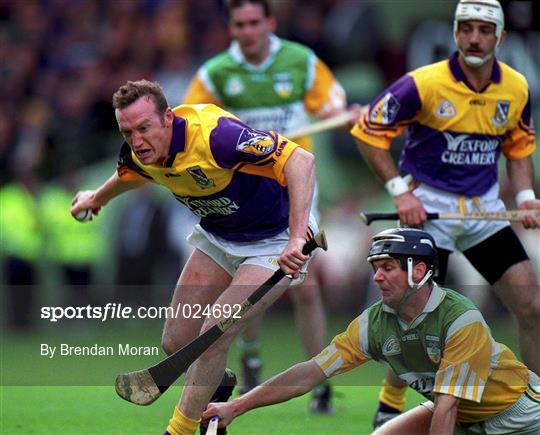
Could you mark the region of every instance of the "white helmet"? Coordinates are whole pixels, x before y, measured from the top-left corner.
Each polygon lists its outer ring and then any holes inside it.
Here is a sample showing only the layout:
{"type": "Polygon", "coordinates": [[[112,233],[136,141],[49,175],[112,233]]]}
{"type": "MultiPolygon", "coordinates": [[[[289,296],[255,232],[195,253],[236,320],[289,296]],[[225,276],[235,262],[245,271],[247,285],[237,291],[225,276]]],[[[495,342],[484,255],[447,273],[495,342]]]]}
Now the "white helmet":
{"type": "MultiPolygon", "coordinates": [[[[470,20],[479,20],[495,24],[497,41],[494,52],[498,48],[504,28],[504,14],[501,6],[498,0],[460,0],[456,9],[454,21],[454,39],[459,27],[459,22],[470,20]]],[[[492,52],[482,58],[475,56],[466,56],[462,53],[464,59],[467,64],[472,67],[479,67],[489,60],[496,53],[492,52]]]]}

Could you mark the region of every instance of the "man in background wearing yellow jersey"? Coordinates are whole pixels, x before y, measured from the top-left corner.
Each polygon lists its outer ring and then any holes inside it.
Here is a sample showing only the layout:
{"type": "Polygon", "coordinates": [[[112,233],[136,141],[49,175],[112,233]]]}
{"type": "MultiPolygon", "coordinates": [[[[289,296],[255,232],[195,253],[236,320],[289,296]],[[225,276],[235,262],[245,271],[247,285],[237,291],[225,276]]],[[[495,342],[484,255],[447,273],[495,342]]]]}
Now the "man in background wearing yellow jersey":
{"type": "MultiPolygon", "coordinates": [[[[279,268],[296,279],[309,258],[301,252],[305,242],[317,227],[309,212],[314,186],[314,159],[312,155],[277,133],[253,129],[228,112],[213,105],[182,105],[171,110],[158,83],[141,80],[123,85],[113,96],[113,104],[120,132],[124,138],[117,171],[96,190],[79,192],[74,198],[71,212],[73,216],[87,209],[98,215],[100,209],[119,194],[151,182],[162,185],[171,191],[175,198],[201,219],[188,239],[195,249],[181,273],[172,298],[172,306],[202,307],[208,314],[191,316],[181,309],[178,317],[166,319],[161,346],[170,354],[195,338],[227,315],[279,268]]],[[[286,277],[233,326],[191,366],[187,374],[181,397],[167,428],[167,433],[173,435],[194,434],[202,413],[223,376],[229,347],[235,337],[248,321],[261,314],[289,285],[290,278],[286,277]]]]}
{"type": "MultiPolygon", "coordinates": [[[[404,76],[379,95],[351,132],[358,142],[363,155],[384,183],[393,200],[402,225],[422,227],[436,239],[440,259],[437,283],[444,283],[448,258],[452,251],[459,249],[494,288],[499,297],[518,319],[521,356],[532,370],[540,372],[540,291],[537,276],[519,240],[507,221],[426,221],[426,212],[503,211],[505,207],[499,196],[497,165],[501,152],[505,155],[509,180],[519,209],[540,209],[540,200],[536,199],[533,189],[534,175],[531,156],[536,147],[527,81],[521,74],[496,59],[495,54],[505,37],[503,12],[498,0],[461,0],[457,7],[454,24],[454,36],[458,50],[450,59],[420,68],[404,76]],[[393,139],[402,134],[407,127],[408,135],[400,160],[400,168],[406,177],[401,177],[389,151],[393,139]]],[[[395,377],[387,376],[374,423],[375,427],[404,410],[404,386],[395,377]]],[[[540,219],[530,216],[523,219],[523,227],[533,229],[540,227],[540,219]]]]}

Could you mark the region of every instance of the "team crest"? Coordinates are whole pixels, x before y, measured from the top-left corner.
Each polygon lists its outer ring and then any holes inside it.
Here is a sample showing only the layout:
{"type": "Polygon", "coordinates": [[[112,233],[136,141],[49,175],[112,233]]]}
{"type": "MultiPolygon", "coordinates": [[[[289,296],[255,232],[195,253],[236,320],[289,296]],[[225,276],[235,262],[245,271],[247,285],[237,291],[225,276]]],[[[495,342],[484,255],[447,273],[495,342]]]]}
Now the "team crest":
{"type": "Polygon", "coordinates": [[[426,351],[430,360],[436,364],[440,363],[441,357],[440,340],[438,336],[426,335],[426,351]]]}
{"type": "Polygon", "coordinates": [[[496,106],[495,115],[490,119],[495,126],[500,127],[504,126],[507,123],[510,103],[510,101],[498,100],[496,106]]]}
{"type": "Polygon", "coordinates": [[[257,156],[265,156],[270,154],[274,151],[275,145],[274,139],[267,133],[259,130],[247,129],[243,129],[241,133],[236,146],[236,150],[257,156]]]}
{"type": "Polygon", "coordinates": [[[435,112],[436,116],[443,118],[451,118],[455,116],[457,112],[453,104],[449,100],[445,99],[440,103],[435,112]]]}
{"type": "Polygon", "coordinates": [[[205,189],[210,188],[215,186],[215,183],[213,179],[209,179],[199,166],[195,166],[193,167],[187,168],[187,172],[192,176],[196,183],[201,189],[205,189]]]}
{"type": "Polygon", "coordinates": [[[226,95],[231,96],[235,96],[241,94],[244,90],[245,89],[244,85],[242,81],[239,77],[233,76],[226,81],[226,82],[224,86],[224,91],[226,95]]]}
{"type": "Polygon", "coordinates": [[[382,352],[384,356],[392,356],[401,353],[401,347],[399,342],[397,338],[393,335],[391,335],[391,336],[387,338],[382,347],[382,352]]]}
{"type": "Polygon", "coordinates": [[[378,123],[386,125],[392,124],[395,120],[400,108],[400,104],[396,97],[392,93],[388,92],[384,97],[377,102],[370,112],[370,122],[374,123],[378,123]]]}
{"type": "Polygon", "coordinates": [[[292,80],[289,74],[284,73],[274,75],[274,82],[273,89],[280,97],[284,98],[288,98],[292,94],[293,88],[292,80]]]}

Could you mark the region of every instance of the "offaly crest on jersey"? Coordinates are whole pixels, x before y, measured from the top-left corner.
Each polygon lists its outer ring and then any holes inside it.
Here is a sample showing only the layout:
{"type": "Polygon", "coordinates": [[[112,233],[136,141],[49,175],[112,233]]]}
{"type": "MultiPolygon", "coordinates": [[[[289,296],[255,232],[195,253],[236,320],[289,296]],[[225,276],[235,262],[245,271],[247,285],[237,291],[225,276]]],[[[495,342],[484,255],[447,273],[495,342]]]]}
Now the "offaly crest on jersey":
{"type": "Polygon", "coordinates": [[[382,350],[383,355],[386,356],[392,356],[401,353],[401,347],[399,342],[397,338],[393,335],[391,335],[391,336],[387,338],[383,345],[382,350]]]}
{"type": "Polygon", "coordinates": [[[279,73],[274,75],[274,82],[273,89],[280,97],[285,98],[289,98],[293,91],[293,87],[292,78],[290,74],[285,72],[286,73],[279,73]]]}
{"type": "Polygon", "coordinates": [[[262,131],[244,128],[242,131],[238,139],[236,150],[257,156],[265,156],[270,154],[274,151],[275,145],[274,139],[267,133],[262,131]]]}
{"type": "Polygon", "coordinates": [[[214,180],[208,178],[206,174],[202,170],[199,166],[194,166],[186,169],[189,174],[190,174],[197,184],[201,189],[205,189],[216,186],[214,180]]]}
{"type": "Polygon", "coordinates": [[[382,99],[377,102],[370,112],[370,122],[378,123],[386,125],[393,123],[398,113],[401,106],[397,98],[389,91],[382,99]]]}
{"type": "Polygon", "coordinates": [[[452,102],[447,99],[444,99],[439,105],[436,110],[435,114],[439,117],[444,118],[451,118],[455,116],[457,112],[456,111],[455,107],[452,103],[452,102]]]}
{"type": "Polygon", "coordinates": [[[491,118],[492,122],[495,126],[500,127],[504,126],[508,121],[508,116],[510,105],[510,101],[498,100],[496,104],[495,115],[491,118]]]}
{"type": "Polygon", "coordinates": [[[436,364],[440,363],[441,357],[440,339],[438,336],[430,335],[426,335],[426,352],[431,361],[432,361],[436,364]]]}

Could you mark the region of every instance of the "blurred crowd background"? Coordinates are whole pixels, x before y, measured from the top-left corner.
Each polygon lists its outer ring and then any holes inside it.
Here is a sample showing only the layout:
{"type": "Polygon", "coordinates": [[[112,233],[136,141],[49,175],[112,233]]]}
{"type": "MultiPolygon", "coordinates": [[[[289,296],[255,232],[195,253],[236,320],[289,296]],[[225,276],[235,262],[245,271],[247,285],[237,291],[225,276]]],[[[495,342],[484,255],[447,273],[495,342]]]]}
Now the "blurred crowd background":
{"type": "MultiPolygon", "coordinates": [[[[121,142],[111,105],[111,95],[125,81],[146,78],[162,84],[171,106],[178,105],[193,74],[205,60],[228,47],[230,41],[223,1],[213,0],[0,0],[0,213],[3,320],[14,328],[31,328],[37,317],[33,308],[46,303],[65,304],[103,303],[110,300],[167,305],[177,275],[189,251],[184,239],[194,221],[174,199],[156,187],[125,195],[90,223],[80,225],[69,214],[71,198],[80,189],[93,188],[112,173],[121,142]]],[[[452,18],[456,2],[447,0],[304,0],[276,0],[273,8],[278,21],[277,35],[308,45],[330,66],[347,91],[349,102],[367,103],[385,87],[410,69],[444,58],[453,52],[452,18]]],[[[347,131],[337,131],[317,136],[315,151],[321,190],[323,225],[329,235],[331,250],[324,258],[326,264],[324,281],[329,310],[359,311],[373,296],[366,290],[370,272],[363,258],[370,235],[381,227],[367,228],[356,219],[359,210],[392,210],[391,201],[366,167],[347,131]]],[[[503,1],[509,36],[499,56],[525,75],[529,82],[536,123],[540,122],[540,3],[532,1],[503,1]]],[[[456,281],[468,287],[473,297],[495,315],[500,309],[482,280],[457,256],[453,261],[456,281]]],[[[540,238],[537,234],[520,232],[532,256],[540,267],[540,238]]],[[[535,159],[538,173],[540,162],[537,151],[535,159]]]]}

